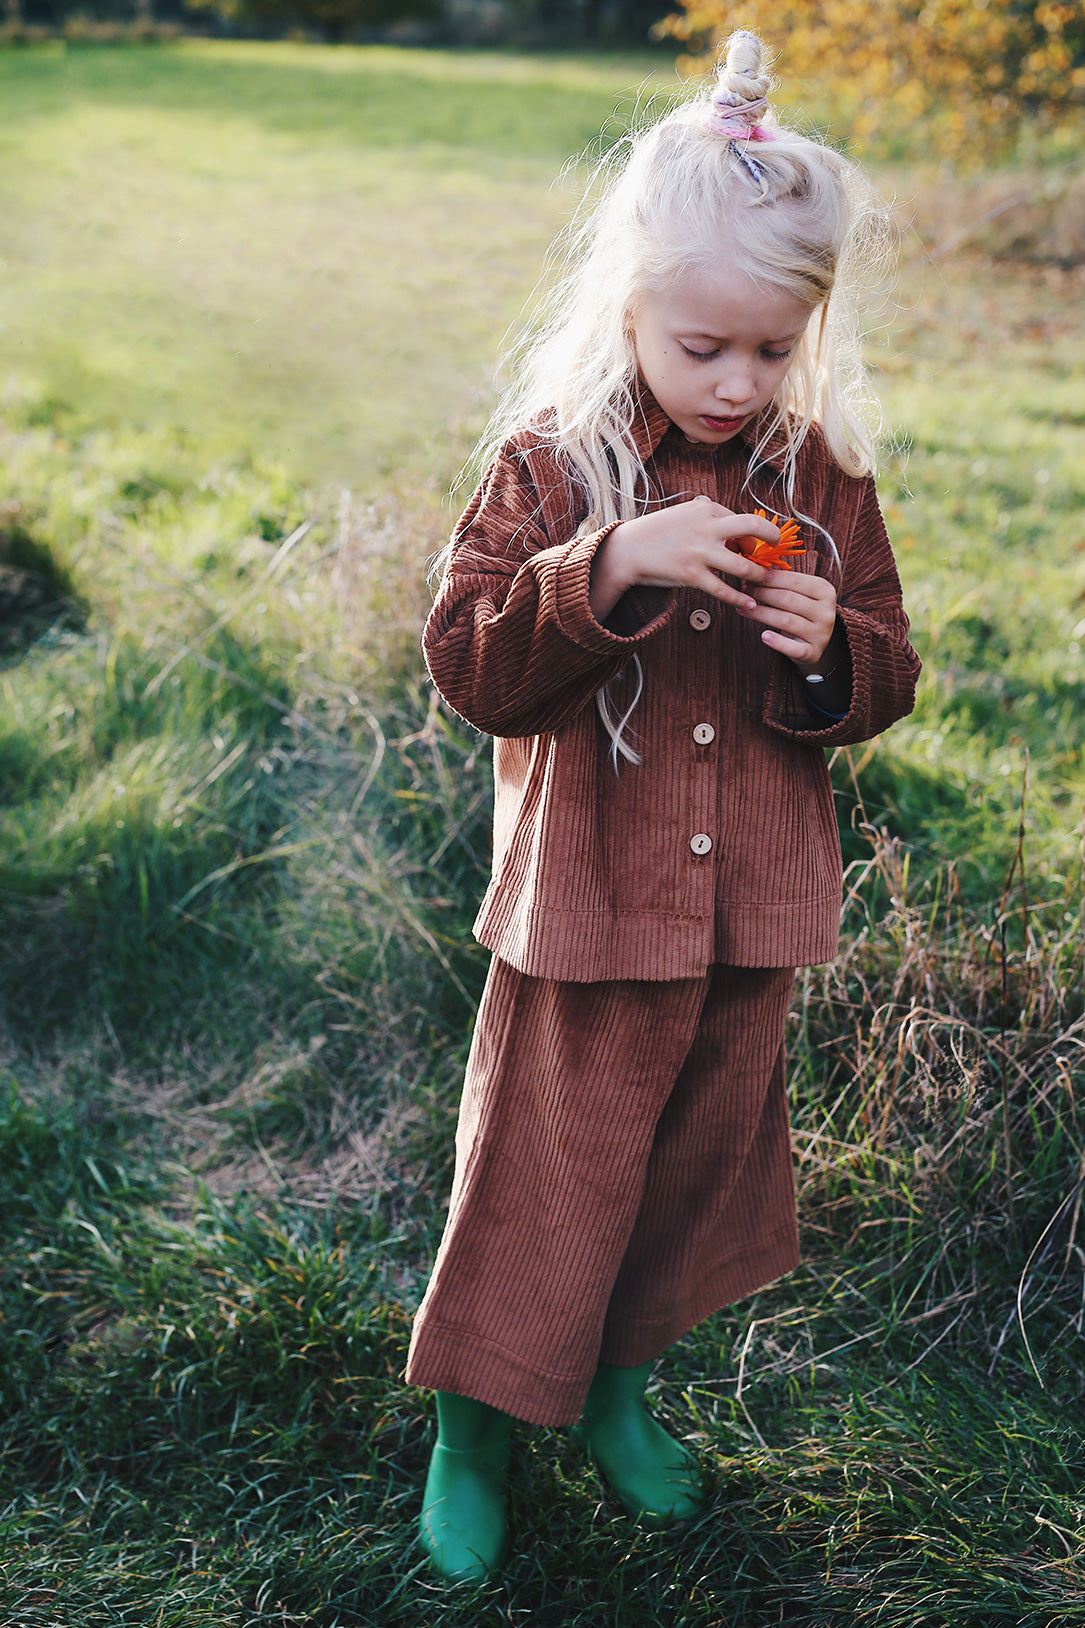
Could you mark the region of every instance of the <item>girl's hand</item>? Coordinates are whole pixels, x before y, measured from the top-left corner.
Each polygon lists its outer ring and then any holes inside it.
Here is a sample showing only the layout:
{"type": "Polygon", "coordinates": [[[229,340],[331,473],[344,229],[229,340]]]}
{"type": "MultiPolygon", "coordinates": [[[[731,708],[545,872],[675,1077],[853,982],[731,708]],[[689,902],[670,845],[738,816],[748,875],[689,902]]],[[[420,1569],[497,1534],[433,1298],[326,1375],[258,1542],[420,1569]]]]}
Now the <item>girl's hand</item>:
{"type": "Polygon", "coordinates": [[[790,659],[804,674],[819,671],[836,626],[837,597],[834,585],[821,576],[777,569],[766,573],[764,581],[751,587],[751,595],[757,603],[743,612],[747,619],[764,624],[763,643],[790,659]]]}
{"type": "Polygon", "coordinates": [[[760,606],[744,585],[766,585],[786,573],[766,570],[727,546],[731,539],[754,535],[772,543],[778,540],[778,528],[769,521],[751,514],[737,515],[703,496],[620,524],[601,542],[592,562],[589,602],[596,621],[603,622],[628,588],[641,585],[696,589],[753,616],[760,606]],[[723,580],[724,574],[741,579],[744,587],[736,590],[723,580]]]}

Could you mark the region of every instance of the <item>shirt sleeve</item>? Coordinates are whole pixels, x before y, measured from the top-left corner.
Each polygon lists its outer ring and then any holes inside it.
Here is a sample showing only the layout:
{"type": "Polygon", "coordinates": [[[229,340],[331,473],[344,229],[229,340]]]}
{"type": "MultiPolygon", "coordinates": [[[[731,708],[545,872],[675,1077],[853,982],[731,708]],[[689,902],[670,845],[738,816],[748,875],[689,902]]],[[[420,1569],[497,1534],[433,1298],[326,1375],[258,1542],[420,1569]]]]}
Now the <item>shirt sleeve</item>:
{"type": "Polygon", "coordinates": [[[902,589],[872,478],[866,478],[853,527],[845,539],[837,538],[842,568],[838,600],[838,621],[846,635],[852,670],[851,704],[844,716],[833,719],[810,707],[803,678],[791,663],[783,660],[777,665],[767,694],[763,718],[768,728],[827,747],[857,743],[878,734],[912,711],[921,661],[908,640],[909,622],[903,607],[902,589]]]}
{"type": "Polygon", "coordinates": [[[588,601],[591,564],[596,550],[613,526],[580,537],[567,483],[556,478],[541,494],[524,449],[514,440],[502,449],[454,530],[448,567],[422,637],[426,662],[437,689],[455,711],[480,730],[498,736],[522,737],[555,731],[572,718],[632,658],[639,646],[661,629],[673,612],[674,595],[631,632],[626,618],[621,633],[596,621],[588,601]]]}

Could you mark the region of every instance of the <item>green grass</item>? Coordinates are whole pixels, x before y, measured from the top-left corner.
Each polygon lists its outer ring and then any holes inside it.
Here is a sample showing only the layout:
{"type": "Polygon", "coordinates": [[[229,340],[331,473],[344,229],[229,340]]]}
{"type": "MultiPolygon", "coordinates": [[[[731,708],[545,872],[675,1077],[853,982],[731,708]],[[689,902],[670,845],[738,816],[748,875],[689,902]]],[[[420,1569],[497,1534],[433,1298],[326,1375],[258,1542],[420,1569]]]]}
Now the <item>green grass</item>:
{"type": "Polygon", "coordinates": [[[954,1299],[928,1293],[930,1230],[899,1253],[894,1274],[852,1250],[849,1267],[821,1247],[792,1282],[706,1324],[680,1348],[660,1402],[710,1460],[717,1490],[706,1516],[687,1532],[644,1536],[609,1506],[578,1449],[559,1431],[519,1431],[511,1494],[518,1543],[504,1578],[478,1591],[448,1595],[428,1578],[411,1530],[426,1455],[424,1414],[400,1383],[411,1301],[419,1288],[417,1240],[357,1206],[303,1211],[290,1204],[201,1198],[183,1220],[168,1218],[154,1173],[118,1162],[124,1126],[90,1131],[64,1111],[48,1120],[13,1102],[2,1120],[5,1232],[22,1265],[5,1294],[3,1393],[7,1510],[2,1553],[7,1597],[27,1625],[157,1620],[181,1623],[473,1623],[488,1611],[550,1624],[882,1623],[1048,1623],[1072,1621],[1080,1597],[1081,1451],[1076,1375],[1048,1351],[1042,1392],[1009,1357],[995,1387],[981,1381],[990,1346],[954,1299]]]}
{"type": "Polygon", "coordinates": [[[653,75],[653,61],[598,62],[190,41],[140,53],[138,73],[125,50],[0,53],[0,370],[26,380],[74,425],[184,427],[204,450],[232,455],[240,444],[287,462],[297,477],[357,484],[393,467],[429,472],[455,455],[464,423],[477,427],[500,337],[522,304],[525,277],[571,205],[571,193],[551,185],[569,152],[590,144],[619,104],[632,105],[653,75]]]}
{"type": "Polygon", "coordinates": [[[399,1376],[447,1195],[457,1084],[485,962],[469,931],[489,859],[486,746],[430,704],[416,656],[425,559],[443,539],[442,490],[485,412],[491,356],[565,204],[548,183],[648,64],[198,43],[168,49],[0,53],[4,401],[0,442],[0,1618],[22,1627],[498,1624],[624,1628],[1074,1623],[1085,1619],[1081,1175],[1084,1146],[1082,853],[1085,603],[1077,274],[957,260],[936,275],[913,253],[891,350],[876,351],[890,415],[910,453],[890,460],[882,489],[926,670],[914,719],[834,763],[851,889],[842,959],[801,977],[792,1014],[791,1083],[805,1265],[793,1278],[702,1324],[662,1368],[655,1403],[703,1454],[716,1490],[705,1517],[684,1533],[638,1534],[564,1432],[519,1430],[512,1487],[516,1541],[506,1573],[480,1591],[447,1592],[430,1578],[412,1538],[428,1447],[429,1407],[399,1376]]]}

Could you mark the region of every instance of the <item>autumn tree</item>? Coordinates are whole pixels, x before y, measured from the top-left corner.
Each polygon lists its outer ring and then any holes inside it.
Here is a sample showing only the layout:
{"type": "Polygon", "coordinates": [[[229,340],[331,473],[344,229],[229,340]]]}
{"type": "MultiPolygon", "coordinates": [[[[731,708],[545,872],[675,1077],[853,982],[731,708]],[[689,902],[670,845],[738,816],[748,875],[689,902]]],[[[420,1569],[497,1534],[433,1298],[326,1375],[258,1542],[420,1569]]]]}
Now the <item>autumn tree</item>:
{"type": "Polygon", "coordinates": [[[658,31],[687,42],[689,52],[682,64],[691,71],[707,71],[714,63],[718,47],[737,26],[753,28],[778,52],[777,68],[787,85],[802,84],[823,92],[842,87],[851,103],[849,126],[858,141],[871,137],[880,127],[899,130],[922,118],[935,117],[944,149],[960,156],[971,151],[981,157],[1008,145],[1025,117],[1054,114],[1085,103],[1085,0],[771,0],[745,0],[740,8],[720,0],[684,0],[683,10],[658,24],[658,31]]]}

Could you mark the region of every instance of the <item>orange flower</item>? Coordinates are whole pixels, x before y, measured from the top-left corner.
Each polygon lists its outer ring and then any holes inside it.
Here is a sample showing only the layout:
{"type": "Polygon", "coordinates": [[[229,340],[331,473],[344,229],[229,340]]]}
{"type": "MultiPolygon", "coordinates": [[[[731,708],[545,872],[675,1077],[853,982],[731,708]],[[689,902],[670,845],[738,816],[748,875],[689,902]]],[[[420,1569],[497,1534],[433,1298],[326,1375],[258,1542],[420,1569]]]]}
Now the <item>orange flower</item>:
{"type": "MultiPolygon", "coordinates": [[[[798,545],[801,540],[798,525],[794,518],[783,519],[775,514],[770,518],[779,527],[780,535],[777,543],[770,543],[759,538],[748,536],[733,540],[733,546],[746,557],[767,568],[789,570],[793,569],[789,558],[805,554],[806,550],[798,545]]],[[[761,508],[754,511],[759,518],[769,518],[761,508]]]]}

